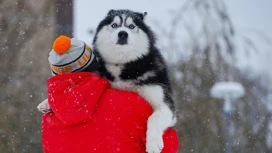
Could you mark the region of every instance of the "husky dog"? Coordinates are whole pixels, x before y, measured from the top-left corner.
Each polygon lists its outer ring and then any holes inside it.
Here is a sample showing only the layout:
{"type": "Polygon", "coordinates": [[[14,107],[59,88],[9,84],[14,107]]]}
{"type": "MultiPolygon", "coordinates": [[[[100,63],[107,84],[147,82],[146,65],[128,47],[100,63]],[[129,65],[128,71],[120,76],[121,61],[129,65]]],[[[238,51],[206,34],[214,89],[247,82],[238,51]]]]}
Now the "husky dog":
{"type": "Polygon", "coordinates": [[[159,51],[155,46],[155,38],[153,33],[145,23],[144,20],[146,13],[140,13],[127,10],[110,10],[105,18],[100,23],[97,28],[93,43],[94,51],[98,57],[99,67],[99,71],[101,75],[109,80],[114,88],[125,90],[134,91],[138,93],[148,102],[149,102],[153,109],[153,114],[149,117],[147,125],[146,146],[146,151],[149,153],[159,153],[164,146],[162,136],[164,131],[175,124],[176,120],[175,115],[175,105],[172,97],[172,93],[165,63],[159,51]]]}
{"type": "MultiPolygon", "coordinates": [[[[162,137],[164,130],[174,125],[176,121],[175,112],[175,105],[172,97],[172,93],[165,63],[159,51],[155,46],[155,38],[153,33],[150,29],[144,22],[144,19],[147,13],[140,13],[127,10],[110,10],[107,16],[100,23],[97,28],[93,43],[94,53],[97,55],[98,61],[99,72],[101,76],[107,78],[111,83],[114,88],[132,91],[139,93],[147,102],[149,102],[153,109],[153,113],[149,118],[147,123],[146,144],[146,151],[149,153],[160,153],[164,145],[162,137]]],[[[47,99],[38,105],[38,109],[42,112],[46,112],[51,111],[47,99]]]]}

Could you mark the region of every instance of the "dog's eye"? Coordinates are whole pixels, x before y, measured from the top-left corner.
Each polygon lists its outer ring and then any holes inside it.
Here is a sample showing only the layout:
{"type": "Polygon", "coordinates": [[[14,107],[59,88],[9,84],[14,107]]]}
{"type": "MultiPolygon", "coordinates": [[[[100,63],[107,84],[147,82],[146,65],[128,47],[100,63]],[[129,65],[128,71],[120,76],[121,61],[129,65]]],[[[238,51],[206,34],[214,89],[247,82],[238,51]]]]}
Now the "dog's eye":
{"type": "Polygon", "coordinates": [[[136,27],[132,24],[130,24],[129,27],[130,29],[134,29],[136,27]]]}
{"type": "Polygon", "coordinates": [[[110,26],[113,28],[117,28],[118,25],[115,23],[114,23],[110,26]]]}

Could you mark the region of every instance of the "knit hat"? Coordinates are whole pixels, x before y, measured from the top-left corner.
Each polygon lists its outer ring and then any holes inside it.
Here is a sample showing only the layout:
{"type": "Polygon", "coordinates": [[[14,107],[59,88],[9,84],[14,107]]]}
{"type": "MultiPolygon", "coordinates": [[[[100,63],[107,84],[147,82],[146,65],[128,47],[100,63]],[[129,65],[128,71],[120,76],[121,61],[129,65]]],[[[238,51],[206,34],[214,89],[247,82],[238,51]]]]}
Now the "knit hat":
{"type": "Polygon", "coordinates": [[[70,38],[66,36],[62,35],[61,35],[54,41],[53,45],[53,49],[50,51],[48,60],[52,71],[53,76],[54,75],[62,73],[73,72],[82,71],[88,67],[92,62],[95,58],[95,56],[93,52],[87,44],[86,44],[82,41],[75,38],[70,38]]]}

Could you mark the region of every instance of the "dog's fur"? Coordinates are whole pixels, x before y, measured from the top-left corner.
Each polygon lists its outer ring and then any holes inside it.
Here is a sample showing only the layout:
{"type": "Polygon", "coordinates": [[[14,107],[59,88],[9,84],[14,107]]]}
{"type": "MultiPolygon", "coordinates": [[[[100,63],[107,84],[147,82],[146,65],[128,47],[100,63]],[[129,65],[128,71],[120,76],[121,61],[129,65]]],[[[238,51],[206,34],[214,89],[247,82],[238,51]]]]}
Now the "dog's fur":
{"type": "Polygon", "coordinates": [[[154,35],[150,28],[145,24],[144,20],[146,13],[133,12],[129,10],[110,10],[105,19],[101,21],[98,27],[93,41],[94,51],[98,57],[99,67],[99,71],[103,77],[106,77],[111,83],[114,88],[133,91],[137,92],[150,103],[153,109],[153,114],[148,118],[147,140],[146,149],[148,153],[159,153],[163,147],[163,143],[162,136],[165,129],[175,124],[175,106],[172,98],[172,94],[170,84],[168,77],[166,65],[159,51],[155,46],[155,40],[154,35]]]}
{"type": "MultiPolygon", "coordinates": [[[[175,105],[172,97],[172,93],[168,77],[166,65],[159,51],[155,46],[155,38],[153,33],[145,23],[144,20],[146,13],[140,13],[127,10],[110,10],[104,20],[102,20],[97,28],[93,43],[94,47],[94,53],[97,55],[98,61],[99,72],[101,76],[107,78],[111,83],[114,88],[138,92],[143,98],[149,102],[153,109],[153,114],[148,118],[147,128],[146,151],[149,153],[160,153],[163,147],[163,142],[162,137],[164,130],[174,125],[176,121],[175,114],[175,105]]],[[[47,99],[38,106],[39,111],[46,112],[50,110],[47,99]]]]}

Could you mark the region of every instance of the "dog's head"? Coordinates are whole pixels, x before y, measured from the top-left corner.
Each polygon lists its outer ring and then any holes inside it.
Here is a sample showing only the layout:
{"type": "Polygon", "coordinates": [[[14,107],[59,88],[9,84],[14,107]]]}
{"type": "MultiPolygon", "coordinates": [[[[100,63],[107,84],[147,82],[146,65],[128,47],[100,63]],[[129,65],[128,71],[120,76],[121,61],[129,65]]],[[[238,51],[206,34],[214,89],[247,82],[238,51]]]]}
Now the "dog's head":
{"type": "Polygon", "coordinates": [[[141,13],[135,12],[128,10],[110,10],[108,14],[105,19],[101,21],[97,29],[95,37],[93,42],[95,50],[97,50],[104,60],[106,62],[116,64],[126,63],[140,58],[148,53],[151,45],[154,41],[153,35],[148,26],[145,25],[144,20],[146,13],[141,13]]]}

